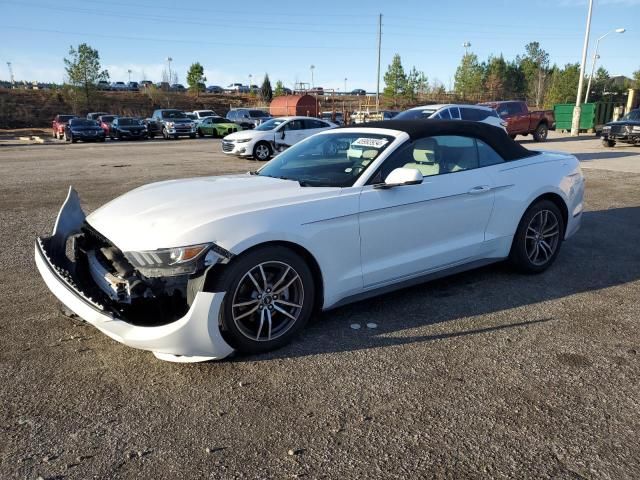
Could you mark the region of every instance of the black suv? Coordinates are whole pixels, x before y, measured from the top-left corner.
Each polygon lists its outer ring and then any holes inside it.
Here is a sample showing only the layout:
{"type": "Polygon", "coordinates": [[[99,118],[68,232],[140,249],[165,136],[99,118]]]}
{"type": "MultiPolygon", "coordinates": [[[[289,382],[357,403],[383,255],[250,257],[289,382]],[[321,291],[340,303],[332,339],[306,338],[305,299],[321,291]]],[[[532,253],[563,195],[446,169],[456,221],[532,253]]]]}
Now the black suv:
{"type": "Polygon", "coordinates": [[[635,145],[640,145],[640,109],[636,109],[631,111],[620,120],[618,121],[607,123],[602,129],[602,136],[601,136],[603,145],[607,147],[614,147],[617,142],[625,143],[635,145]]]}

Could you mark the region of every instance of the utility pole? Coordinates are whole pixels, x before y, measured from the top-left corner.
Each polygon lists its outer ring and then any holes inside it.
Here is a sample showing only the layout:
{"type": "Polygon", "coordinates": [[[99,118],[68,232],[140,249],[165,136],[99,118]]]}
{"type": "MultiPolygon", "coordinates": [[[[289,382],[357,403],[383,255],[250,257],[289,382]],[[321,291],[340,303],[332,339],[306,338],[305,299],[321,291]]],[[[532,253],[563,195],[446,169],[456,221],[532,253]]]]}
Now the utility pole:
{"type": "Polygon", "coordinates": [[[471,46],[471,43],[467,41],[465,41],[462,45],[465,50],[465,56],[469,55],[468,54],[468,50],[471,46]]]}
{"type": "Polygon", "coordinates": [[[380,102],[379,103],[380,85],[380,79],[381,57],[381,48],[382,26],[382,14],[379,14],[378,31],[378,48],[377,71],[377,76],[376,99],[376,112],[379,112],[380,102]]]}
{"type": "Polygon", "coordinates": [[[589,0],[588,12],[583,49],[581,63],[579,81],[576,102],[573,112],[571,132],[571,136],[579,136],[579,129],[581,114],[581,108],[582,92],[584,80],[585,67],[588,47],[593,4],[593,0],[589,0]]]}
{"type": "Polygon", "coordinates": [[[10,75],[10,79],[12,87],[13,88],[15,88],[15,80],[13,71],[12,67],[12,63],[9,61],[5,63],[7,64],[10,75]]]}

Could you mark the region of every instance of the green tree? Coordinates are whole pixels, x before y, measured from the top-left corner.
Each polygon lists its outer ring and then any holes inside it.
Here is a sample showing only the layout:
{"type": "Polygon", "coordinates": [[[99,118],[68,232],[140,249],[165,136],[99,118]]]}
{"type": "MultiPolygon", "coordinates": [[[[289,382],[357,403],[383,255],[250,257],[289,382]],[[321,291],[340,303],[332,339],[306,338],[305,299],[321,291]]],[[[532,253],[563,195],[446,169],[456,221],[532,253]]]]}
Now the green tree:
{"type": "Polygon", "coordinates": [[[417,70],[415,66],[413,66],[407,77],[406,88],[404,94],[405,98],[411,102],[415,101],[418,95],[422,95],[427,93],[429,89],[428,79],[424,72],[417,70]]]}
{"type": "Polygon", "coordinates": [[[206,78],[204,75],[204,69],[202,65],[198,62],[191,65],[187,73],[186,80],[190,90],[195,93],[196,97],[198,97],[200,92],[204,89],[206,78]]]}
{"type": "Polygon", "coordinates": [[[285,95],[285,88],[283,83],[281,80],[277,80],[275,86],[274,93],[273,91],[273,96],[280,96],[285,95]]]}
{"type": "Polygon", "coordinates": [[[490,95],[491,99],[504,99],[506,96],[506,90],[508,81],[507,74],[507,64],[501,54],[499,57],[490,56],[487,64],[485,68],[484,85],[485,91],[490,95]]]}
{"type": "Polygon", "coordinates": [[[385,97],[393,99],[394,106],[398,106],[398,99],[403,96],[404,96],[407,89],[407,83],[408,79],[401,62],[401,58],[399,54],[395,54],[392,61],[387,70],[384,76],[385,88],[384,86],[383,94],[385,97]]]}
{"type": "Polygon", "coordinates": [[[525,78],[527,98],[539,108],[543,100],[548,81],[549,67],[549,54],[541,48],[539,42],[531,42],[525,46],[525,55],[522,57],[517,57],[525,78]]]}
{"type": "Polygon", "coordinates": [[[260,90],[262,99],[265,101],[269,102],[272,100],[273,96],[273,92],[272,88],[268,74],[265,74],[265,76],[260,90]]]}
{"type": "Polygon", "coordinates": [[[464,98],[470,95],[477,94],[481,92],[484,73],[483,67],[479,64],[477,55],[470,53],[465,53],[462,58],[461,62],[456,71],[454,79],[454,89],[456,93],[464,98]]]}
{"type": "Polygon", "coordinates": [[[551,106],[560,103],[574,103],[576,99],[576,95],[580,74],[580,65],[576,63],[574,64],[567,64],[563,69],[554,69],[551,78],[549,87],[546,98],[546,103],[551,106]]]}
{"type": "Polygon", "coordinates": [[[505,90],[505,97],[522,99],[526,98],[526,81],[521,67],[515,59],[506,63],[505,84],[504,86],[505,90]]]}
{"type": "Polygon", "coordinates": [[[633,72],[633,77],[632,88],[639,89],[640,89],[640,69],[636,70],[638,71],[633,72]]]}
{"type": "Polygon", "coordinates": [[[81,43],[76,50],[71,46],[68,53],[69,57],[64,59],[65,68],[69,83],[77,93],[82,92],[86,108],[90,109],[92,97],[96,90],[98,81],[109,81],[109,74],[107,70],[103,70],[101,65],[98,51],[92,48],[85,43],[81,43]]]}

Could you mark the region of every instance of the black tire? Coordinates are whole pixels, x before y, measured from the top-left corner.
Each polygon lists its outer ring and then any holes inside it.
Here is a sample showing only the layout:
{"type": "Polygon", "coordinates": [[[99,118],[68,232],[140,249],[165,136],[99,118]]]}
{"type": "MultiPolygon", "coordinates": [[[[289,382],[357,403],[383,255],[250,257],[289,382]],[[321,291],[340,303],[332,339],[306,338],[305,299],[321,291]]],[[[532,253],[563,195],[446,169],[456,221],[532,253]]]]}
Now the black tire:
{"type": "MultiPolygon", "coordinates": [[[[290,342],[293,337],[304,327],[313,313],[315,298],[315,287],[313,277],[310,269],[306,262],[298,255],[289,249],[281,246],[265,246],[253,250],[234,259],[221,274],[215,285],[215,291],[227,291],[221,312],[221,331],[226,341],[237,350],[244,353],[259,353],[277,349],[290,342]],[[276,314],[282,323],[283,330],[277,337],[270,340],[264,338],[257,340],[249,337],[247,332],[242,330],[243,324],[253,324],[257,328],[257,316],[253,322],[253,314],[248,317],[252,320],[234,320],[233,313],[233,302],[247,281],[247,273],[255,269],[260,265],[265,265],[267,285],[282,287],[284,281],[278,286],[278,276],[270,277],[268,264],[280,264],[291,267],[286,282],[292,277],[297,285],[301,284],[295,278],[295,273],[301,283],[303,295],[300,309],[294,322],[273,310],[274,322],[277,326],[275,319],[276,314]]],[[[266,311],[266,305],[274,305],[279,300],[268,300],[273,303],[265,303],[263,307],[266,311]]],[[[255,300],[261,307],[266,300],[266,294],[264,300],[255,300]]],[[[238,317],[242,316],[245,311],[240,311],[238,317]]],[[[270,294],[275,296],[276,289],[270,294]]],[[[245,308],[252,310],[253,306],[245,308]]],[[[261,283],[263,279],[257,278],[261,283]]],[[[262,333],[258,330],[258,336],[262,333]]],[[[258,312],[254,314],[259,317],[258,312]]]]}
{"type": "Polygon", "coordinates": [[[198,127],[197,132],[198,136],[201,138],[205,136],[204,132],[199,128],[198,127]]]}
{"type": "Polygon", "coordinates": [[[77,141],[78,140],[74,138],[73,135],[70,135],[69,139],[71,143],[76,143],[77,141]]]}
{"type": "MultiPolygon", "coordinates": [[[[523,273],[534,274],[543,272],[553,264],[560,250],[565,232],[564,218],[556,204],[548,200],[541,200],[529,207],[521,219],[514,237],[509,257],[510,263],[518,270],[523,273]],[[546,228],[551,228],[554,221],[557,225],[557,235],[552,244],[548,238],[541,237],[539,241],[537,235],[533,238],[532,234],[536,229],[538,217],[543,219],[546,211],[547,217],[545,224],[540,226],[541,231],[545,232],[545,225],[550,225],[546,228]],[[535,250],[537,244],[543,258],[536,262],[537,256],[531,257],[531,250],[535,250]],[[551,255],[548,249],[540,244],[540,240],[550,242],[546,244],[550,249],[551,255]]],[[[549,229],[548,234],[553,233],[549,229]]]]}
{"type": "Polygon", "coordinates": [[[270,144],[264,141],[256,143],[253,149],[252,155],[255,160],[262,161],[266,161],[271,157],[273,153],[270,144]]]}
{"type": "Polygon", "coordinates": [[[536,142],[543,142],[547,139],[548,133],[548,126],[544,123],[542,123],[538,125],[533,133],[533,137],[536,142]]]}
{"type": "Polygon", "coordinates": [[[517,136],[518,135],[509,135],[512,140],[515,140],[517,136]]]}
{"type": "Polygon", "coordinates": [[[193,134],[190,134],[189,138],[194,139],[196,138],[196,133],[191,133],[193,134]]]}
{"type": "Polygon", "coordinates": [[[605,147],[609,148],[613,148],[616,144],[617,143],[613,140],[605,139],[602,140],[602,145],[605,147]]]}
{"type": "Polygon", "coordinates": [[[97,140],[100,142],[105,142],[106,138],[105,140],[105,137],[102,137],[97,140]]]}

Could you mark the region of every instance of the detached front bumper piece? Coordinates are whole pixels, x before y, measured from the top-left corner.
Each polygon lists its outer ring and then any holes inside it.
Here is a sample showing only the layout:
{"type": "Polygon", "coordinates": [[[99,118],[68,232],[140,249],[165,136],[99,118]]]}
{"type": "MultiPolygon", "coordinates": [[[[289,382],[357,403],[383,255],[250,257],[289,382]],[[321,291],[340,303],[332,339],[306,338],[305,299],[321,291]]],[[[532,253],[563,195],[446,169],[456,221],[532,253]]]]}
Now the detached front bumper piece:
{"type": "Polygon", "coordinates": [[[158,326],[141,326],[130,323],[107,304],[93,297],[91,293],[95,288],[91,285],[85,285],[76,272],[75,263],[67,258],[66,250],[69,238],[79,232],[85,218],[76,191],[70,188],[67,198],[60,211],[51,237],[44,238],[38,237],[35,244],[35,261],[40,274],[51,291],[65,306],[86,321],[113,339],[126,345],[153,352],[156,357],[165,360],[177,362],[195,362],[225,358],[234,351],[223,339],[219,329],[218,319],[225,292],[198,292],[185,315],[170,323],[158,326]]]}

